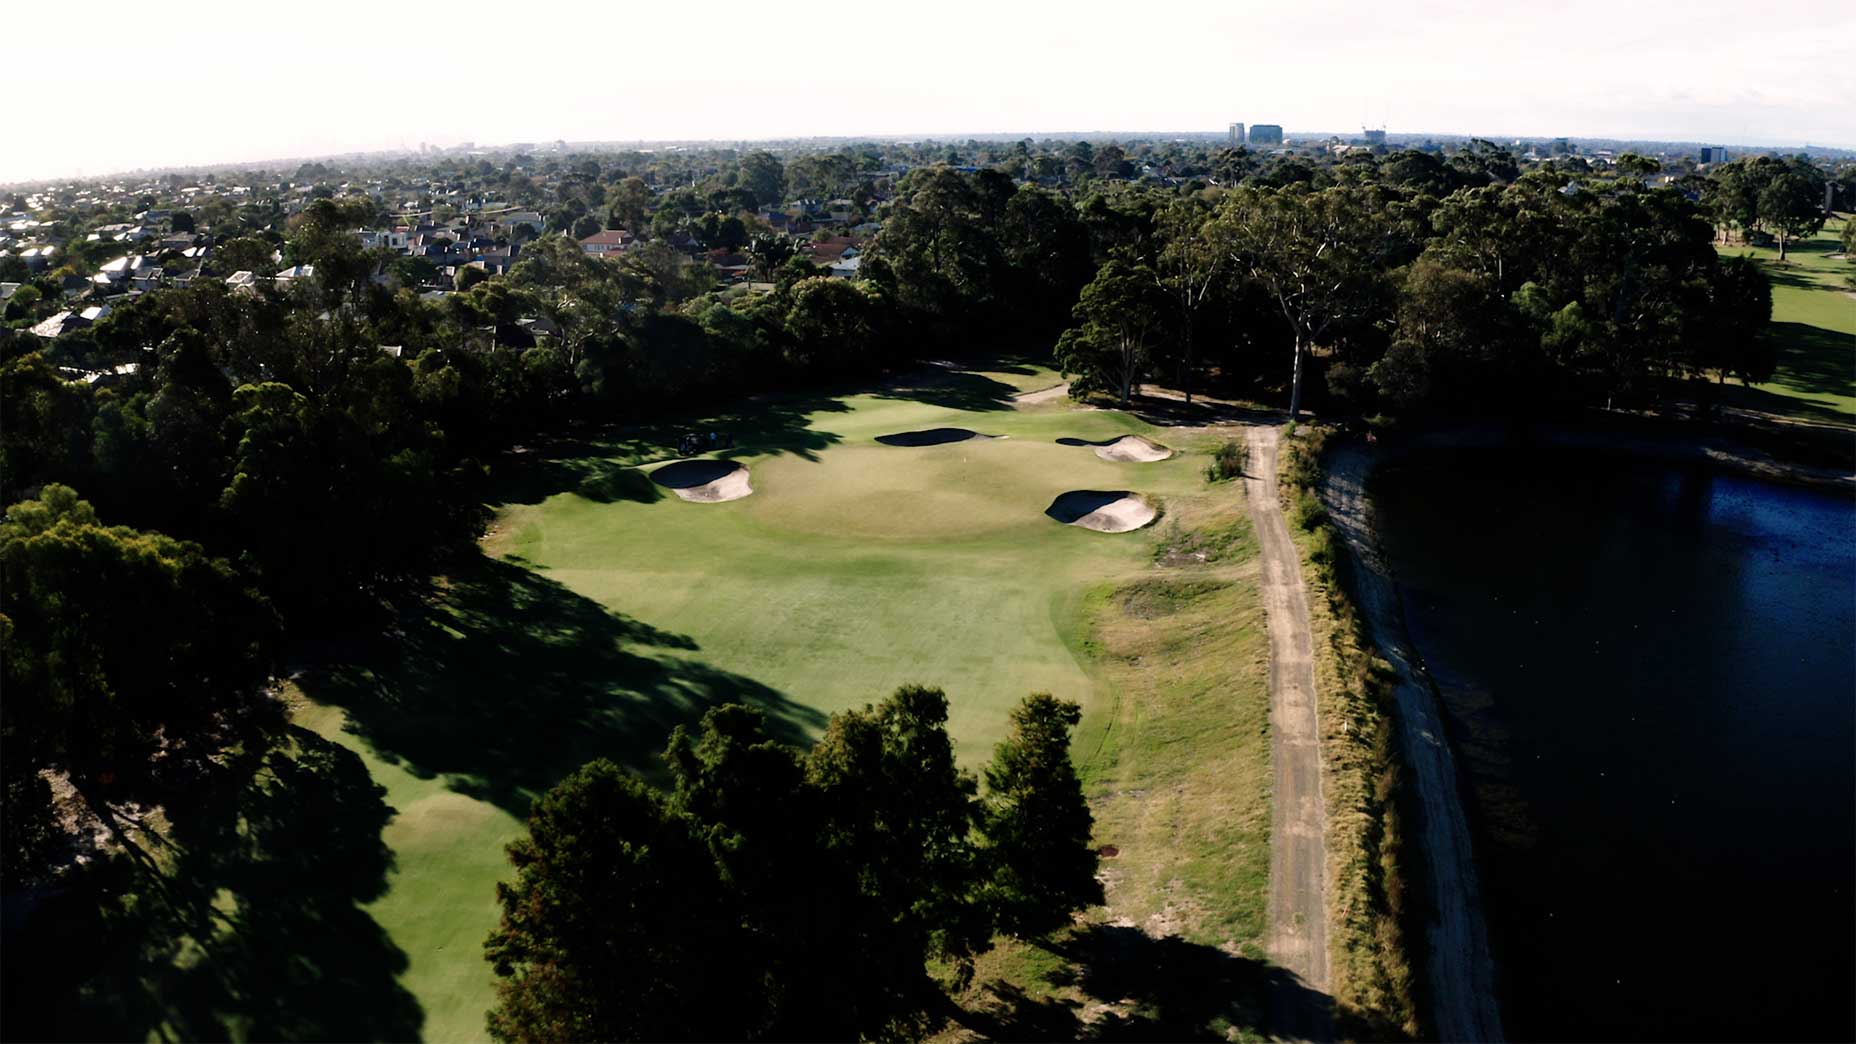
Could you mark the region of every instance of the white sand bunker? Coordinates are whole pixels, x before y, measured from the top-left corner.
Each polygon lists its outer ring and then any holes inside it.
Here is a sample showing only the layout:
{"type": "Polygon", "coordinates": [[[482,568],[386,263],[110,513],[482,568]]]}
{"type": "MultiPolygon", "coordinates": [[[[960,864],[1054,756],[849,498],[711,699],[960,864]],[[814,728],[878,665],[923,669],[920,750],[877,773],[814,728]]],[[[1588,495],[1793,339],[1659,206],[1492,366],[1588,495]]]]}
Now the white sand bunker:
{"type": "Polygon", "coordinates": [[[877,436],[875,441],[886,445],[908,447],[926,447],[978,439],[984,440],[1004,437],[981,434],[965,428],[944,427],[877,436]]]}
{"type": "Polygon", "coordinates": [[[1060,494],[1045,511],[1048,516],[1060,522],[1106,533],[1132,532],[1152,523],[1157,516],[1157,509],[1143,498],[1129,491],[1078,490],[1060,494]]]}
{"type": "Polygon", "coordinates": [[[731,460],[696,459],[669,463],[653,471],[650,476],[654,482],[672,490],[683,500],[704,503],[724,502],[740,499],[752,493],[749,470],[746,466],[731,460]]]}
{"type": "Polygon", "coordinates": [[[1091,441],[1074,438],[1062,438],[1057,440],[1059,444],[1071,446],[1091,446],[1098,457],[1111,462],[1155,462],[1165,460],[1174,455],[1171,449],[1138,435],[1127,435],[1107,440],[1091,441]]]}

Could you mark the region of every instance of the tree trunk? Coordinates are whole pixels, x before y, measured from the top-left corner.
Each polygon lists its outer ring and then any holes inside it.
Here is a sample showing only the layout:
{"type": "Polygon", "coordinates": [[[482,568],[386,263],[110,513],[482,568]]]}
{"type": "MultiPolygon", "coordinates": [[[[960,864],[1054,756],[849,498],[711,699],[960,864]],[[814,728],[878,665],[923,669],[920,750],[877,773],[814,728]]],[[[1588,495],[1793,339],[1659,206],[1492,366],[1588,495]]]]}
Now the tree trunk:
{"type": "Polygon", "coordinates": [[[1293,368],[1292,389],[1289,413],[1291,424],[1299,418],[1299,406],[1302,392],[1304,347],[1302,337],[1298,334],[1295,340],[1295,351],[1293,368]]]}
{"type": "Polygon", "coordinates": [[[1186,407],[1192,406],[1193,350],[1194,346],[1190,326],[1190,320],[1188,320],[1182,379],[1186,407]]]}
{"type": "Polygon", "coordinates": [[[1778,233],[1779,249],[1778,261],[1783,262],[1786,258],[1786,252],[1787,238],[1783,230],[1778,233]]]}

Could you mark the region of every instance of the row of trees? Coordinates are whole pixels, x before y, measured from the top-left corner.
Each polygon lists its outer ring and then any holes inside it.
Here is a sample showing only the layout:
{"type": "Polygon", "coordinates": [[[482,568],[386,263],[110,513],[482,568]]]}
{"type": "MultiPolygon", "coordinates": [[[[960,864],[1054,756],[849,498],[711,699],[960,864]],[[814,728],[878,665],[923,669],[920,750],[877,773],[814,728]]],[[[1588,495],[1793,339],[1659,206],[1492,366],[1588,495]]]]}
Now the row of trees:
{"type": "Polygon", "coordinates": [[[1174,371],[1187,388],[1204,357],[1228,380],[1270,357],[1287,380],[1292,412],[1312,393],[1322,405],[1355,411],[1426,410],[1513,413],[1653,399],[1678,380],[1768,379],[1776,362],[1773,349],[1759,334],[1771,314],[1769,281],[1753,260],[1717,256],[1708,211],[1676,191],[1647,189],[1629,177],[1595,184],[1541,171],[1500,186],[1457,190],[1440,199],[1383,183],[1340,184],[1327,188],[1248,186],[1178,198],[1143,211],[1081,292],[1056,350],[1078,396],[1107,391],[1125,402],[1136,382],[1157,369],[1174,371]]]}
{"type": "Polygon", "coordinates": [[[537,801],[525,836],[509,847],[516,880],[497,886],[503,921],[485,945],[501,983],[487,1023],[494,1038],[510,1041],[726,1039],[898,1039],[920,1037],[942,993],[930,965],[945,965],[961,981],[997,933],[1036,938],[1069,923],[1073,911],[1101,901],[1089,811],[1068,754],[1078,706],[1042,694],[1030,696],[1011,713],[1011,730],[984,771],[985,786],[958,768],[946,729],[947,699],[940,690],[907,685],[876,706],[834,716],[818,745],[803,753],[768,739],[758,712],[735,704],[709,711],[694,734],[679,727],[664,754],[675,783],[667,795],[603,760],[586,765],[537,801]]]}
{"type": "MultiPolygon", "coordinates": [[[[1719,224],[1745,233],[1770,231],[1777,238],[1781,262],[1785,258],[1788,241],[1814,236],[1824,226],[1827,179],[1822,171],[1802,158],[1781,159],[1767,155],[1738,159],[1714,171],[1706,182],[1708,202],[1719,224]]],[[[1856,192],[1852,192],[1845,206],[1856,206],[1856,192]]]]}

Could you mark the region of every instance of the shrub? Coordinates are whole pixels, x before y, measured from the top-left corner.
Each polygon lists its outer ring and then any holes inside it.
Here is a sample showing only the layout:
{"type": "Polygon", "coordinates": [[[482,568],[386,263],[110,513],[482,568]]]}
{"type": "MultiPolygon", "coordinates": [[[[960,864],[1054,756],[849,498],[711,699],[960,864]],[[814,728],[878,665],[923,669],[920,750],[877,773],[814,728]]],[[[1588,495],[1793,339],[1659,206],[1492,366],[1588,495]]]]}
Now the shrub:
{"type": "Polygon", "coordinates": [[[1242,476],[1246,454],[1245,443],[1240,439],[1234,439],[1226,442],[1215,451],[1211,460],[1207,463],[1205,473],[1208,482],[1225,481],[1242,476]]]}
{"type": "Polygon", "coordinates": [[[1290,519],[1295,526],[1305,532],[1312,532],[1320,528],[1327,518],[1326,510],[1319,498],[1311,489],[1304,487],[1297,490],[1291,505],[1290,519]]]}

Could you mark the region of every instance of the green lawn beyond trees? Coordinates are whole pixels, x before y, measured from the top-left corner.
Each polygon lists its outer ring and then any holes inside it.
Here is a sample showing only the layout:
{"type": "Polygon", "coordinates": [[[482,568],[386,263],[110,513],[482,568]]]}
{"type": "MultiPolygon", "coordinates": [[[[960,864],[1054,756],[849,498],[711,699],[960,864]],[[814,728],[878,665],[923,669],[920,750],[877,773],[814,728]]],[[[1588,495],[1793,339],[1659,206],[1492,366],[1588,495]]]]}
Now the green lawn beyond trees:
{"type": "Polygon", "coordinates": [[[1785,262],[1778,261],[1778,247],[1722,246],[1722,255],[1748,254],[1761,260],[1773,283],[1772,325],[1761,335],[1774,339],[1778,348],[1777,370],[1770,381],[1747,388],[1733,387],[1729,392],[1729,402],[1808,420],[1856,421],[1856,289],[1844,280],[1856,270],[1856,262],[1840,256],[1843,220],[1831,221],[1813,237],[1788,244],[1785,262]]]}
{"type": "Polygon", "coordinates": [[[516,471],[478,567],[454,576],[440,603],[384,638],[381,667],[316,670],[302,676],[298,722],[360,755],[394,813],[382,836],[395,867],[368,912],[407,962],[399,980],[424,1011],[417,1033],[438,1041],[481,1036],[494,993],[481,943],[498,921],[494,884],[512,875],[501,849],[520,834],[528,805],[562,776],[600,755],[662,782],[661,750],[672,728],[730,700],[761,708],[774,736],[809,743],[832,713],[864,706],[913,681],[945,688],[951,702],[949,728],[962,764],[977,769],[1006,734],[1009,710],[1032,691],[1048,691],[1085,708],[1075,748],[1085,778],[1116,708],[1083,646],[1089,592],[1150,567],[1166,525],[1114,536],[1057,524],[1043,512],[1057,494],[1072,489],[1135,489],[1160,500],[1204,494],[1203,456],[1190,454],[1157,464],[1112,464],[1057,437],[1101,439],[1135,431],[1178,447],[1182,440],[1124,414],[1051,405],[1012,410],[1012,393],[1056,382],[1048,369],[1010,367],[866,395],[764,404],[712,425],[737,434],[736,458],[751,467],[754,495],[728,504],[687,503],[636,477],[630,466],[663,459],[658,432],[527,461],[516,471]],[[878,444],[875,436],[948,425],[1006,437],[914,449],[878,444]]]}

